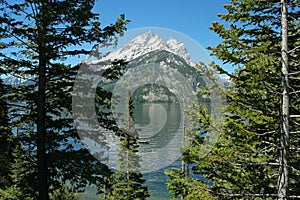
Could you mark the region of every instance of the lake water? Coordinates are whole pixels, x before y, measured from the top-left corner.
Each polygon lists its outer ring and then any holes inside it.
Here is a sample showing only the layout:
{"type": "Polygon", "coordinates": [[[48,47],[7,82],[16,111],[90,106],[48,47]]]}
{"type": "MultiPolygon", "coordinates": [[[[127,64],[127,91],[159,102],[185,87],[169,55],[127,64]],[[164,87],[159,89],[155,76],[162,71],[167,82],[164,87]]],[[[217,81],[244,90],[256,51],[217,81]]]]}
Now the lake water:
{"type": "MultiPolygon", "coordinates": [[[[149,143],[139,143],[139,153],[142,159],[141,164],[141,170],[143,172],[143,177],[146,181],[145,184],[148,188],[150,195],[150,200],[163,200],[172,198],[167,189],[166,183],[167,181],[167,177],[164,173],[165,170],[170,170],[173,168],[181,168],[180,153],[180,149],[182,144],[183,128],[182,130],[183,122],[183,117],[181,111],[180,104],[174,103],[140,103],[135,105],[134,112],[135,127],[140,130],[139,133],[140,138],[147,139],[149,143]]],[[[89,187],[82,199],[91,200],[98,199],[94,195],[93,197],[94,189],[89,187]]]]}
{"type": "Polygon", "coordinates": [[[178,145],[178,141],[171,145],[173,139],[179,134],[182,135],[182,130],[180,127],[180,123],[182,120],[182,116],[181,112],[180,105],[175,103],[163,103],[159,104],[150,103],[146,104],[141,104],[135,105],[134,115],[135,123],[139,126],[145,127],[140,134],[140,136],[145,137],[149,139],[149,144],[140,144],[140,150],[147,156],[146,152],[160,151],[160,149],[164,149],[163,155],[159,155],[153,158],[154,167],[152,172],[143,174],[150,194],[150,199],[156,200],[161,199],[169,199],[172,197],[168,192],[166,184],[167,180],[167,177],[164,173],[165,170],[169,170],[173,168],[177,168],[181,166],[181,161],[177,158],[180,156],[181,138],[178,145]],[[161,163],[165,162],[170,158],[174,158],[168,161],[171,163],[165,163],[166,166],[155,171],[155,167],[160,168],[161,163]],[[163,160],[156,158],[160,156],[163,160]],[[151,127],[148,126],[150,123],[151,127]]]}

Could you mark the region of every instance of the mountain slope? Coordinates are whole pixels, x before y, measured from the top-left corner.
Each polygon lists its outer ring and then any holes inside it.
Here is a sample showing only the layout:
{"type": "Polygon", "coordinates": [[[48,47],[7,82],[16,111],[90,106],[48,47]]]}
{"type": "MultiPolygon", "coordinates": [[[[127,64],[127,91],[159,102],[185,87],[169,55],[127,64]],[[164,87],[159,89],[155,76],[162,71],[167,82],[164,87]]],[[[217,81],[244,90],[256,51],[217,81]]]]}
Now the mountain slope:
{"type": "Polygon", "coordinates": [[[138,57],[146,54],[152,51],[159,50],[165,50],[173,53],[183,58],[188,63],[193,66],[193,62],[184,44],[176,40],[177,39],[170,38],[166,41],[162,40],[158,35],[154,35],[151,31],[149,31],[145,33],[136,37],[121,48],[117,50],[112,52],[102,59],[105,60],[124,59],[128,61],[130,61],[138,57]]]}

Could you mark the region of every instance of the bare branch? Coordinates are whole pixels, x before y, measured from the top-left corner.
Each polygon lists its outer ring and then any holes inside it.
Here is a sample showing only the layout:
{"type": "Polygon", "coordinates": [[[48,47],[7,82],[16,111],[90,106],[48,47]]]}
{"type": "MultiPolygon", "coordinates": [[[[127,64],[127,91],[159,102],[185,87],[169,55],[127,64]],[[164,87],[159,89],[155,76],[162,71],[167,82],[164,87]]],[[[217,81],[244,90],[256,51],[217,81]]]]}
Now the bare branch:
{"type": "Polygon", "coordinates": [[[300,29],[298,30],[297,31],[297,32],[293,34],[289,35],[289,37],[293,37],[299,34],[300,33],[300,29]]]}
{"type": "Polygon", "coordinates": [[[274,129],[273,131],[270,131],[259,134],[260,133],[256,133],[256,135],[261,136],[267,135],[268,134],[275,133],[274,129]]]}
{"type": "Polygon", "coordinates": [[[300,115],[290,115],[290,118],[300,118],[300,115]]]}
{"type": "Polygon", "coordinates": [[[291,75],[295,75],[300,74],[300,71],[295,71],[297,72],[293,72],[289,73],[289,77],[291,75]]]}
{"type": "Polygon", "coordinates": [[[288,54],[296,52],[299,48],[300,50],[300,46],[298,46],[294,48],[287,52],[290,53],[288,54]]]}
{"type": "Polygon", "coordinates": [[[278,145],[275,144],[267,141],[262,141],[262,143],[268,144],[277,148],[279,148],[278,145]]]}

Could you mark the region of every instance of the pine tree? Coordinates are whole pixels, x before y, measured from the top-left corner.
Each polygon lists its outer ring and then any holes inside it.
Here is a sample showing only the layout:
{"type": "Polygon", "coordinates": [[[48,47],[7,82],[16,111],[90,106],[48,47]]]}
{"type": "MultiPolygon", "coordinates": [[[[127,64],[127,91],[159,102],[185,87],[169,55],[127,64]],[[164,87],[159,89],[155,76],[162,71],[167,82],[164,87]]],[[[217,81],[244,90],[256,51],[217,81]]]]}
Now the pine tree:
{"type": "Polygon", "coordinates": [[[126,121],[127,127],[119,130],[118,135],[120,139],[120,147],[117,154],[118,156],[118,167],[112,175],[112,184],[110,190],[108,194],[104,199],[114,200],[115,199],[125,200],[129,200],[133,199],[140,200],[146,199],[149,195],[147,187],[143,186],[144,181],[142,174],[139,170],[139,166],[140,158],[138,154],[138,143],[137,145],[138,134],[133,125],[134,121],[133,116],[133,105],[129,92],[129,96],[127,104],[128,105],[126,117],[126,121]]]}
{"type": "Polygon", "coordinates": [[[139,161],[139,156],[135,153],[137,153],[137,139],[131,135],[125,134],[121,141],[120,148],[118,152],[118,161],[119,165],[112,175],[112,184],[109,192],[106,198],[112,200],[116,199],[125,200],[129,200],[133,199],[140,200],[146,199],[149,195],[147,188],[143,185],[145,181],[143,178],[142,174],[138,169],[136,165],[139,161]]]}
{"type": "Polygon", "coordinates": [[[6,97],[7,99],[6,92],[6,88],[1,79],[0,80],[0,145],[0,153],[1,151],[0,160],[0,189],[5,189],[5,188],[10,186],[11,182],[10,176],[10,170],[9,166],[11,165],[11,157],[12,143],[11,145],[12,139],[12,135],[11,130],[9,125],[8,112],[7,102],[6,97]]]}
{"type": "MultiPolygon", "coordinates": [[[[227,98],[227,106],[223,129],[218,142],[207,156],[203,158],[198,157],[203,142],[201,137],[197,137],[199,133],[194,132],[195,136],[182,158],[192,165],[191,174],[188,179],[179,178],[175,175],[171,176],[170,189],[180,195],[187,196],[196,195],[196,188],[199,195],[206,195],[220,199],[272,199],[277,197],[281,199],[296,198],[299,193],[299,179],[300,173],[297,164],[299,145],[296,141],[299,136],[299,130],[297,114],[299,110],[298,86],[299,66],[298,62],[299,48],[299,2],[295,1],[284,2],[278,1],[262,1],[250,0],[242,1],[234,0],[225,7],[229,13],[220,15],[221,19],[226,21],[227,26],[214,21],[211,29],[223,39],[222,43],[211,49],[214,55],[225,63],[231,64],[238,69],[232,74],[227,73],[220,67],[213,64],[221,73],[225,73],[232,78],[232,90],[225,91],[227,98]],[[288,9],[286,22],[288,29],[288,53],[281,43],[284,32],[282,24],[282,7],[286,3],[288,9]],[[283,101],[288,104],[290,115],[288,131],[283,131],[283,125],[288,117],[283,107],[283,101]],[[283,51],[289,54],[289,61],[283,65],[288,65],[289,71],[282,71],[282,62],[286,62],[281,56],[283,51]],[[181,192],[174,183],[180,184],[183,189],[181,192]],[[286,85],[292,92],[286,93],[286,85]],[[288,101],[283,99],[284,95],[288,95],[288,101]],[[284,174],[284,179],[279,178],[284,174]],[[286,81],[288,77],[288,87],[286,81]]],[[[195,129],[204,131],[208,129],[206,118],[210,118],[209,113],[201,110],[198,118],[193,115],[199,122],[195,129]]]]}
{"type": "Polygon", "coordinates": [[[57,200],[79,200],[79,198],[77,194],[73,190],[71,185],[67,183],[61,183],[61,187],[60,188],[55,190],[53,193],[53,194],[50,195],[50,199],[57,200]]]}
{"type": "Polygon", "coordinates": [[[10,172],[12,181],[12,183],[9,188],[14,190],[14,195],[19,199],[31,200],[36,199],[37,183],[36,171],[37,171],[36,163],[34,159],[30,153],[22,143],[18,142],[17,141],[12,154],[13,161],[10,168],[10,172]]]}
{"type": "MultiPolygon", "coordinates": [[[[63,63],[69,56],[75,56],[90,53],[82,47],[89,45],[96,45],[105,41],[114,41],[115,35],[122,34],[128,21],[122,15],[115,23],[104,28],[100,28],[99,16],[91,11],[95,1],[75,1],[25,1],[13,4],[6,1],[1,1],[1,50],[1,67],[7,74],[27,80],[22,84],[9,89],[10,115],[12,119],[13,131],[18,132],[17,139],[22,149],[27,151],[27,155],[33,158],[33,163],[27,163],[31,165],[36,162],[36,171],[32,174],[32,183],[37,176],[36,188],[31,189],[39,192],[38,199],[49,199],[49,185],[59,188],[59,179],[68,179],[78,188],[82,188],[89,181],[97,181],[90,175],[99,172],[105,168],[91,156],[87,150],[75,148],[75,144],[80,144],[79,138],[75,131],[72,119],[68,114],[71,110],[71,91],[76,72],[79,68],[63,63]],[[82,167],[83,164],[90,167],[82,167]]],[[[16,155],[18,160],[21,155],[16,155]]]]}

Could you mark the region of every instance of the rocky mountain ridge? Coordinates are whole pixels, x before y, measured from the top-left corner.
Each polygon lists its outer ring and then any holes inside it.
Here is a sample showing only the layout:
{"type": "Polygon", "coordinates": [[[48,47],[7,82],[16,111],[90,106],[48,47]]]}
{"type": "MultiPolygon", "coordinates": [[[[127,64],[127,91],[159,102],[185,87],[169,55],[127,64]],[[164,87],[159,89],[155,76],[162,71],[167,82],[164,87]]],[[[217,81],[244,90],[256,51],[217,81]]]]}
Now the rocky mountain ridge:
{"type": "Polygon", "coordinates": [[[186,48],[184,44],[185,43],[180,42],[175,39],[170,37],[166,42],[157,35],[154,35],[153,32],[149,31],[136,37],[119,49],[108,54],[108,55],[101,59],[101,60],[105,60],[124,59],[128,61],[130,61],[138,57],[146,54],[153,51],[158,50],[165,50],[169,52],[173,53],[183,58],[188,64],[193,65],[194,65],[189,53],[186,48]]]}

